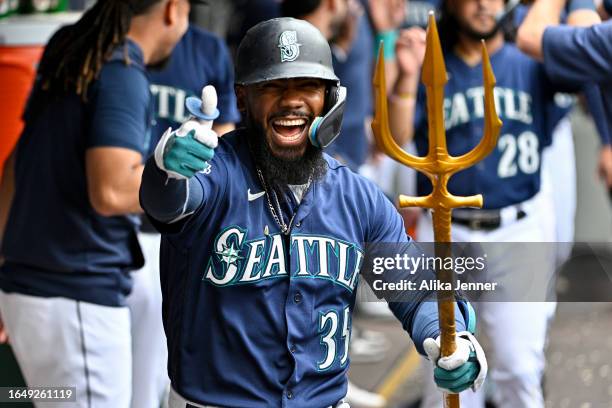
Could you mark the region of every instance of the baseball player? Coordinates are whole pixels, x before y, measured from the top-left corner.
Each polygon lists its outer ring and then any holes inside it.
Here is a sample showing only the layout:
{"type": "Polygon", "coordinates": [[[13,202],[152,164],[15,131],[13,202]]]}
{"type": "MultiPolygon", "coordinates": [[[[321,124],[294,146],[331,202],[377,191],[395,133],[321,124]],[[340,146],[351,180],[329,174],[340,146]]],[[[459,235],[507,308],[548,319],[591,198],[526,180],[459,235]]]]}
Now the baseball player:
{"type": "MultiPolygon", "coordinates": [[[[183,121],[198,126],[193,120],[189,121],[189,114],[185,107],[186,97],[200,94],[202,83],[213,83],[218,91],[218,103],[223,114],[216,119],[213,127],[219,135],[234,129],[234,125],[239,119],[233,87],[233,68],[224,42],[219,38],[191,24],[173,50],[169,60],[163,69],[149,69],[150,87],[154,109],[154,124],[151,130],[151,146],[155,146],[164,132],[169,127],[178,128],[183,121]]],[[[145,261],[144,267],[131,274],[134,282],[132,292],[127,299],[132,327],[132,358],[139,374],[132,377],[132,388],[143,408],[157,407],[168,389],[169,381],[167,373],[167,351],[161,316],[161,297],[159,271],[159,257],[160,235],[147,221],[146,216],[142,219],[138,239],[145,261]]],[[[132,408],[139,408],[133,404],[132,408]]]]}
{"type": "MultiPolygon", "coordinates": [[[[519,47],[525,52],[540,60],[544,60],[547,71],[551,78],[561,81],[567,81],[575,83],[597,83],[600,87],[606,108],[608,129],[612,129],[612,90],[610,73],[612,73],[612,49],[610,41],[612,37],[612,22],[607,22],[586,27],[554,26],[559,23],[559,17],[566,4],[566,0],[557,0],[545,1],[538,0],[533,5],[518,33],[517,42],[519,47]]],[[[599,167],[600,173],[609,188],[612,188],[612,148],[608,144],[603,146],[600,152],[599,167]]],[[[606,0],[603,4],[612,10],[612,4],[606,0]]]]}
{"type": "MultiPolygon", "coordinates": [[[[15,355],[28,387],[76,387],[76,402],[70,406],[121,408],[159,406],[161,395],[144,395],[132,388],[132,378],[144,381],[152,378],[139,357],[132,353],[132,331],[146,329],[147,313],[132,322],[126,299],[132,287],[130,272],[143,266],[143,258],[136,236],[139,208],[138,193],[144,160],[150,153],[151,102],[146,65],[159,63],[170,55],[172,49],[187,29],[189,5],[188,0],[100,0],[79,21],[58,31],[46,47],[24,117],[25,127],[15,152],[15,191],[2,245],[5,262],[0,269],[0,312],[15,355]]],[[[65,402],[58,400],[45,404],[51,407],[67,406],[65,402]]]]}
{"type": "MultiPolygon", "coordinates": [[[[453,242],[553,242],[550,215],[554,213],[550,195],[540,193],[541,181],[540,172],[542,148],[548,143],[558,119],[553,113],[555,87],[548,79],[541,64],[520,52],[513,44],[506,42],[497,17],[504,12],[504,0],[449,0],[442,2],[440,32],[448,75],[444,103],[445,124],[449,153],[458,156],[474,148],[483,135],[483,84],[481,60],[481,39],[485,38],[496,80],[495,99],[497,111],[503,122],[497,148],[480,164],[455,175],[449,182],[449,192],[461,195],[484,194],[483,210],[455,210],[453,217],[453,242]]],[[[490,246],[487,262],[490,275],[493,279],[505,280],[520,271],[533,271],[532,297],[521,300],[537,300],[541,302],[499,302],[485,297],[476,307],[482,322],[480,327],[491,340],[490,351],[493,356],[492,378],[497,386],[496,404],[501,407],[544,407],[541,384],[544,365],[544,347],[547,325],[555,304],[542,302],[554,270],[552,246],[523,246],[524,252],[518,248],[510,255],[500,247],[490,246]]],[[[413,136],[421,156],[427,153],[427,124],[424,88],[417,91],[419,64],[423,51],[424,35],[411,31],[399,45],[397,56],[402,73],[390,98],[390,115],[395,133],[413,136]]],[[[417,235],[421,241],[432,241],[431,217],[424,213],[420,221],[417,235]]],[[[462,393],[462,400],[466,407],[484,407],[484,394],[480,393],[462,393]]],[[[439,396],[428,383],[422,406],[432,407],[441,405],[439,396]]],[[[427,195],[431,188],[427,180],[419,175],[417,183],[418,195],[427,195]]],[[[516,300],[521,293],[513,293],[508,296],[516,300]]]]}
{"type": "MultiPolygon", "coordinates": [[[[141,204],[162,235],[161,262],[164,324],[169,348],[169,373],[172,384],[170,406],[316,407],[345,406],[351,315],[355,298],[355,287],[364,254],[363,243],[392,242],[411,252],[414,248],[393,205],[373,185],[320,151],[336,138],[343,114],[345,93],[332,69],[329,44],[317,29],[305,21],[282,17],[261,23],[250,29],[238,48],[236,67],[236,90],[239,107],[247,125],[219,139],[211,128],[181,136],[175,131],[167,131],[146,164],[141,187],[141,204]]],[[[435,377],[439,385],[454,392],[481,385],[487,364],[476,340],[469,334],[474,322],[465,303],[460,302],[456,310],[459,350],[449,357],[439,359],[437,308],[434,302],[393,302],[390,307],[412,337],[420,353],[427,353],[436,366],[435,377]]],[[[209,101],[202,100],[203,109],[190,110],[193,115],[211,121],[209,101]]],[[[422,292],[417,299],[425,299],[431,294],[422,292]]]]}

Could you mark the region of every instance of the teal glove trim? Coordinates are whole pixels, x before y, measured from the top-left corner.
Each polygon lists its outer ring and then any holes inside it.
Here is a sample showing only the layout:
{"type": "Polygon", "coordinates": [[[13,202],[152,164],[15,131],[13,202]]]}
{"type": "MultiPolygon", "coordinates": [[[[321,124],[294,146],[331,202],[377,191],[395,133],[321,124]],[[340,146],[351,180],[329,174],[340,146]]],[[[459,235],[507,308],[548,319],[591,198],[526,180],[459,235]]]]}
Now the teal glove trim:
{"type": "Polygon", "coordinates": [[[381,41],[384,45],[384,59],[390,61],[395,60],[395,47],[399,34],[397,30],[390,30],[388,31],[383,31],[376,34],[375,39],[375,55],[378,55],[380,45],[381,41]]]}
{"type": "Polygon", "coordinates": [[[475,352],[471,352],[469,361],[454,370],[449,371],[439,367],[434,367],[434,379],[437,385],[454,393],[459,393],[471,387],[478,376],[480,369],[480,365],[477,360],[475,352]]]}
{"type": "Polygon", "coordinates": [[[180,174],[188,178],[192,177],[198,172],[205,170],[208,166],[207,161],[211,160],[214,156],[214,150],[199,142],[194,137],[195,131],[191,130],[186,136],[182,137],[174,136],[167,144],[164,154],[164,165],[166,169],[180,174]]]}

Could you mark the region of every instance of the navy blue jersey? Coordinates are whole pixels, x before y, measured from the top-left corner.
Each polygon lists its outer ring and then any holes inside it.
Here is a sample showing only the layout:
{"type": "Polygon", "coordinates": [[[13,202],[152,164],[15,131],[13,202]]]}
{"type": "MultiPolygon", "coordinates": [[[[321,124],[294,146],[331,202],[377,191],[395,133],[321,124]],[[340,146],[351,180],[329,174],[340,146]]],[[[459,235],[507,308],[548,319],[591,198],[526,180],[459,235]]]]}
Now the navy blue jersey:
{"type": "MultiPolygon", "coordinates": [[[[480,163],[456,174],[449,182],[449,191],[454,194],[466,196],[482,193],[484,197],[484,208],[495,209],[521,202],[533,197],[540,190],[540,165],[542,148],[550,142],[551,133],[559,117],[553,113],[554,90],[544,71],[543,66],[521,52],[513,44],[506,44],[491,56],[491,64],[497,80],[495,99],[497,111],[503,123],[497,147],[487,158],[480,163]]],[[[469,66],[451,51],[444,56],[449,80],[445,88],[444,111],[448,150],[454,157],[463,154],[474,148],[483,137],[484,115],[484,98],[482,65],[469,66]]],[[[427,122],[424,86],[419,89],[417,109],[415,120],[415,140],[419,155],[427,155],[427,122]]],[[[427,194],[432,190],[429,181],[419,174],[418,185],[419,196],[427,194]]]]}
{"type": "Polygon", "coordinates": [[[359,19],[356,36],[345,61],[340,61],[334,56],[333,62],[334,70],[342,85],[347,87],[347,96],[341,131],[339,137],[326,149],[327,153],[337,158],[355,171],[366,161],[369,145],[366,133],[366,118],[372,115],[372,90],[371,86],[373,53],[373,35],[365,15],[359,19]]]}
{"type": "Polygon", "coordinates": [[[576,83],[594,82],[598,84],[601,90],[608,123],[608,129],[612,129],[612,21],[585,28],[564,26],[550,27],[545,30],[542,45],[545,64],[547,71],[551,78],[561,81],[570,81],[576,83]]]}
{"type": "MultiPolygon", "coordinates": [[[[312,184],[299,204],[293,199],[290,206],[296,208],[290,235],[282,234],[272,215],[249,153],[246,131],[240,129],[221,138],[208,174],[198,174],[192,181],[201,185],[204,200],[195,213],[175,224],[156,224],[163,234],[160,259],[164,325],[169,347],[169,372],[173,388],[187,400],[206,405],[257,407],[293,406],[298,407],[326,407],[339,401],[346,394],[346,376],[349,364],[348,351],[352,312],[360,270],[364,262],[364,244],[371,242],[391,242],[414,248],[405,232],[402,220],[390,201],[373,184],[326,155],[327,173],[323,179],[312,184]]],[[[144,169],[143,186],[153,185],[164,188],[166,178],[151,158],[144,169]]],[[[418,303],[398,304],[391,308],[407,307],[409,319],[403,320],[405,328],[425,327],[418,303]]],[[[151,208],[145,201],[154,201],[161,193],[140,191],[144,209],[151,208]]],[[[420,333],[415,336],[415,342],[420,345],[423,339],[420,333]]],[[[459,315],[458,330],[466,326],[459,315]]],[[[436,330],[437,316],[433,321],[436,330]]]]}
{"type": "MultiPolygon", "coordinates": [[[[598,86],[591,82],[584,81],[579,83],[581,90],[585,97],[587,106],[595,124],[602,144],[609,144],[610,140],[607,115],[605,113],[601,92],[598,86]]],[[[572,101],[565,96],[556,95],[556,103],[551,114],[559,120],[563,119],[573,108],[575,104],[575,98],[571,97],[572,101]]],[[[514,26],[519,27],[529,11],[529,7],[524,5],[518,5],[514,11],[514,26]]],[[[561,17],[562,23],[567,17],[564,11],[561,17]]]]}
{"type": "Polygon", "coordinates": [[[168,127],[178,128],[180,124],[188,119],[189,113],[185,107],[185,98],[194,95],[200,98],[202,89],[207,84],[214,85],[217,92],[220,115],[216,121],[218,123],[237,123],[240,119],[236,104],[236,97],[234,91],[234,79],[233,66],[226,45],[220,38],[191,24],[186,32],[174,49],[167,67],[160,71],[150,71],[151,89],[155,106],[155,118],[156,124],[153,128],[153,135],[155,143],[168,127]]]}
{"type": "MultiPolygon", "coordinates": [[[[124,216],[104,217],[95,212],[89,201],[86,178],[85,151],[94,147],[118,147],[130,149],[145,155],[149,147],[150,97],[142,52],[136,44],[128,40],[125,45],[119,47],[102,69],[98,79],[88,88],[88,103],[83,103],[75,93],[49,103],[34,115],[27,109],[25,115],[25,127],[16,149],[15,193],[5,232],[2,249],[6,262],[0,271],[0,288],[8,292],[12,291],[39,296],[59,296],[113,306],[121,304],[132,287],[128,272],[144,265],[135,232],[138,216],[124,216]],[[131,62],[128,66],[124,62],[125,46],[131,62]]],[[[40,84],[36,84],[31,100],[41,96],[40,84]]]]}

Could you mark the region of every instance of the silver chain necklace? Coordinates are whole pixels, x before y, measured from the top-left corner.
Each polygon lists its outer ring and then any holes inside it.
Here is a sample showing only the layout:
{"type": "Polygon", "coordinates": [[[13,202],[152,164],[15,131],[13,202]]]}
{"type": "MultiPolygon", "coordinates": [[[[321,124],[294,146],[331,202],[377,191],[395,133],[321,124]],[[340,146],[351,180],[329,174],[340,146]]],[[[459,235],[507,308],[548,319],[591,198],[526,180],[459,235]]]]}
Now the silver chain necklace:
{"type": "MultiPolygon", "coordinates": [[[[270,211],[272,216],[284,235],[289,235],[292,224],[297,213],[297,211],[294,212],[288,224],[284,223],[284,218],[282,214],[281,208],[276,191],[272,190],[271,193],[260,169],[257,167],[257,173],[261,183],[264,189],[268,205],[270,211]],[[272,203],[271,196],[273,194],[276,206],[276,209],[272,203]]],[[[308,189],[311,183],[312,177],[309,177],[307,184],[306,190],[308,189]]]]}

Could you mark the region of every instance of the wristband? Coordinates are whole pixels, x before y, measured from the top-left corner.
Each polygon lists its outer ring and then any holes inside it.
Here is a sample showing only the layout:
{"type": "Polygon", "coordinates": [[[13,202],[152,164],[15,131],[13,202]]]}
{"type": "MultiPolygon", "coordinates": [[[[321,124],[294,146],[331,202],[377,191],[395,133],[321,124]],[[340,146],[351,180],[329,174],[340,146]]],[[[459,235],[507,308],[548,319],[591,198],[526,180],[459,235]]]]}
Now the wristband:
{"type": "Polygon", "coordinates": [[[376,34],[375,39],[375,55],[378,55],[380,45],[381,41],[384,45],[384,59],[390,61],[395,59],[395,47],[398,36],[399,36],[398,31],[394,30],[390,30],[388,31],[383,31],[376,34]]]}

